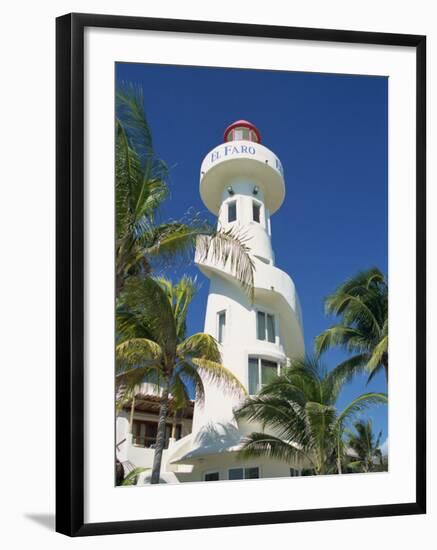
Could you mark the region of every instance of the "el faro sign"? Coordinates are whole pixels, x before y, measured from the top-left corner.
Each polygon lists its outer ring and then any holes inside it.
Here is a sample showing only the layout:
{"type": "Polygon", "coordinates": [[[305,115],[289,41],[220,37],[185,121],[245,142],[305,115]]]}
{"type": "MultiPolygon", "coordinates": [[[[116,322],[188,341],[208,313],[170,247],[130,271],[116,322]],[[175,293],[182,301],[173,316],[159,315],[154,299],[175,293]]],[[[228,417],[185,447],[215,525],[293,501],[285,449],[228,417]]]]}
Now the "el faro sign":
{"type": "Polygon", "coordinates": [[[261,145],[250,142],[240,142],[242,143],[233,142],[235,143],[222,145],[209,153],[209,165],[231,158],[229,157],[253,157],[261,162],[265,162],[272,166],[283,176],[283,169],[280,160],[267,149],[261,145]]]}

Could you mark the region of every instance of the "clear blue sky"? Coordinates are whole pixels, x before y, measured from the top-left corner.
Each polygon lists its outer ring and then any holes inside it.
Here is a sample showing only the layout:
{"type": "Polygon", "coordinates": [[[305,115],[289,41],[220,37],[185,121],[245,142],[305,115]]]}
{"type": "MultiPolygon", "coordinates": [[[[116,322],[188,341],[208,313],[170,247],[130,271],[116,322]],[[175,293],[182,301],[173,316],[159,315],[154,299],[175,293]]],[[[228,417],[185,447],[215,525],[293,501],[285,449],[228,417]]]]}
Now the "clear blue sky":
{"type": "MultiPolygon", "coordinates": [[[[116,82],[129,81],[144,88],[146,114],[152,131],[155,151],[171,168],[170,184],[171,196],[162,213],[163,218],[181,218],[189,209],[198,212],[213,221],[200,199],[198,188],[200,164],[206,153],[221,142],[225,127],[237,119],[248,119],[260,129],[263,144],[277,154],[284,168],[286,183],[286,199],[280,210],[272,216],[272,240],[277,266],[290,274],[296,285],[302,305],[306,351],[312,352],[314,337],[335,321],[323,315],[323,298],[347,278],[361,270],[375,265],[387,274],[387,96],[388,80],[382,77],[168,66],[118,63],[116,67],[116,82]]],[[[192,265],[183,270],[197,277],[202,286],[192,305],[188,321],[190,332],[202,331],[209,281],[192,265]]],[[[366,376],[358,377],[342,391],[338,406],[366,391],[387,391],[382,373],[366,386],[366,376]]],[[[383,431],[383,441],[387,434],[387,410],[386,406],[370,409],[375,429],[383,431]]],[[[332,368],[346,356],[342,351],[331,351],[323,358],[327,366],[332,368]]]]}

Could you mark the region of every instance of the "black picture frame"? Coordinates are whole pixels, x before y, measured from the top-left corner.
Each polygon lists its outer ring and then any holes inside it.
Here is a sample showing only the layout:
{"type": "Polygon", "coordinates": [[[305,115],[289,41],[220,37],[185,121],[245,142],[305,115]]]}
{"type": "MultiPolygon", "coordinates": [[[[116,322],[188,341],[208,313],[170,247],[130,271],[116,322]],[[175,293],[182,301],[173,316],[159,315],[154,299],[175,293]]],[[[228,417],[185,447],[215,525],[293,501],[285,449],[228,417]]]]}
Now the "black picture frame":
{"type": "Polygon", "coordinates": [[[57,143],[56,153],[57,207],[56,265],[57,275],[56,300],[56,463],[56,531],[71,536],[78,536],[251,525],[418,514],[426,512],[426,379],[425,375],[426,353],[426,69],[426,36],[412,35],[212,22],[87,14],[69,14],[56,19],[56,121],[57,143]],[[414,48],[416,52],[416,198],[416,231],[416,308],[416,408],[416,501],[406,503],[335,508],[156,519],[100,523],[84,523],[84,222],[84,31],[85,27],[97,27],[222,35],[400,46],[414,48]]]}

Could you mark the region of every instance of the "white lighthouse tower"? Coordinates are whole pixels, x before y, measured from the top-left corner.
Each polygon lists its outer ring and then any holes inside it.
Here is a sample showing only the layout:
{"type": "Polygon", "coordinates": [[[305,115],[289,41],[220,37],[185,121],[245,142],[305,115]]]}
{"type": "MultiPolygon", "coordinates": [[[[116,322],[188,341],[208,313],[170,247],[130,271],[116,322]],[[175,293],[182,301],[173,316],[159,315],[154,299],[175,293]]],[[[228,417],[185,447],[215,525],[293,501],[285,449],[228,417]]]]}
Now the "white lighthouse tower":
{"type": "MultiPolygon", "coordinates": [[[[220,344],[223,363],[242,383],[250,394],[255,394],[261,386],[276,376],[289,360],[304,355],[304,345],[300,307],[294,284],[289,275],[275,266],[275,258],[271,243],[271,216],[280,208],[285,196],[284,176],[281,164],[275,154],[262,144],[259,130],[248,121],[240,120],[228,126],[224,134],[224,142],[208,153],[202,162],[200,180],[200,194],[206,208],[218,217],[218,228],[225,230],[234,228],[237,233],[244,235],[255,265],[253,303],[236,279],[230,268],[207,260],[198,263],[199,268],[211,280],[205,319],[204,331],[214,336],[220,344]]],[[[191,472],[184,480],[242,479],[248,477],[273,477],[290,475],[290,466],[270,459],[255,459],[243,464],[237,455],[243,436],[259,428],[236,420],[233,411],[242,397],[230,395],[214,384],[206,384],[205,404],[195,408],[191,435],[171,462],[192,466],[191,472]]]]}

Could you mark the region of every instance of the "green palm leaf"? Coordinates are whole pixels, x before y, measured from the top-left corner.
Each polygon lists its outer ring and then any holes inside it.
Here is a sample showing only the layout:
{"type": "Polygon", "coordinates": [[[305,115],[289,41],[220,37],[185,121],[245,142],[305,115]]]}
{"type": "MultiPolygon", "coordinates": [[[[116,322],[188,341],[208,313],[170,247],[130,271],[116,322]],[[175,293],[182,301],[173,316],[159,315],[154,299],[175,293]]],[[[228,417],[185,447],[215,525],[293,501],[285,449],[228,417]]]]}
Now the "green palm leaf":
{"type": "Polygon", "coordinates": [[[375,267],[356,275],[338,287],[336,291],[325,299],[325,312],[340,317],[340,323],[322,332],[315,340],[315,354],[320,355],[333,347],[339,346],[356,355],[342,365],[343,371],[349,366],[349,380],[356,373],[366,367],[369,373],[368,382],[380,369],[384,368],[387,378],[388,372],[388,286],[382,273],[375,267]],[[361,360],[365,355],[367,359],[365,366],[361,360]]]}
{"type": "Polygon", "coordinates": [[[328,372],[318,361],[308,358],[292,361],[290,367],[273,381],[262,388],[258,395],[247,397],[235,412],[237,419],[243,418],[251,422],[261,424],[263,431],[250,434],[243,447],[241,456],[264,456],[274,457],[294,465],[299,455],[305,455],[306,461],[311,463],[316,474],[323,474],[331,472],[341,472],[346,450],[343,436],[348,423],[360,412],[369,406],[388,402],[384,394],[371,393],[360,396],[347,405],[343,411],[339,412],[336,407],[336,401],[342,386],[346,381],[345,373],[332,371],[328,372]]]}

